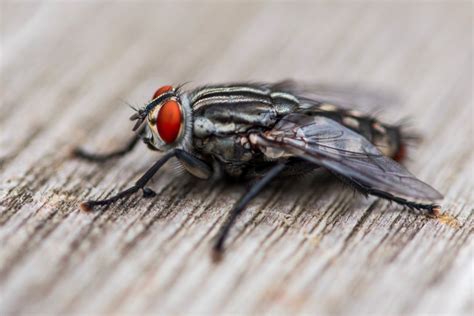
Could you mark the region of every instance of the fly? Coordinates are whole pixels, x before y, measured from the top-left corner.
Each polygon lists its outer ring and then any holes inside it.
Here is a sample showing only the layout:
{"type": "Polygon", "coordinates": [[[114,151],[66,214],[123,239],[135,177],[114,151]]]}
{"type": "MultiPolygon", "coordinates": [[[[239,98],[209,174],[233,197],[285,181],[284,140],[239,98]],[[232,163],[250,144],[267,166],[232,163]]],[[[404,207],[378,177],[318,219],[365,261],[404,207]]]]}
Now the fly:
{"type": "Polygon", "coordinates": [[[398,163],[404,158],[406,142],[400,126],[385,124],[372,117],[315,96],[309,97],[292,82],[282,82],[274,84],[244,83],[200,87],[190,91],[183,91],[181,87],[163,86],[156,91],[148,104],[130,117],[135,123],[135,136],[122,148],[106,154],[94,154],[78,148],[74,151],[75,156],[91,161],[103,161],[125,155],[141,140],[151,149],[164,153],[135,184],[111,197],[103,200],[91,200],[81,203],[80,208],[87,212],[98,206],[105,206],[142,190],[144,197],[151,197],[157,194],[145,185],[170,158],[176,158],[189,173],[200,179],[209,179],[216,174],[222,174],[241,179],[256,178],[256,182],[235,204],[220,228],[213,245],[213,252],[217,259],[223,252],[225,239],[231,227],[250,201],[277,176],[302,174],[318,168],[324,168],[362,193],[377,196],[436,216],[440,215],[439,201],[444,197],[429,185],[418,179],[398,163]]]}

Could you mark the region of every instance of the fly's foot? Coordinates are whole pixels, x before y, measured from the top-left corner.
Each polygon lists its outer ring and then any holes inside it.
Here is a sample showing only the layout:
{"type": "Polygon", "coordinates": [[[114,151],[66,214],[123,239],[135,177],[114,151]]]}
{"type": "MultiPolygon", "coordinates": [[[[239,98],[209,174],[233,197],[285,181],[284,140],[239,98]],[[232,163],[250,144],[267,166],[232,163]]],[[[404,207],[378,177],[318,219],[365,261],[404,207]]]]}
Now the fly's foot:
{"type": "Polygon", "coordinates": [[[83,202],[79,204],[79,209],[80,207],[81,211],[86,212],[91,212],[93,209],[93,207],[89,201],[85,201],[87,202],[83,202]]]}
{"type": "Polygon", "coordinates": [[[79,206],[80,209],[85,212],[89,212],[93,211],[94,207],[97,206],[106,206],[112,203],[118,199],[116,195],[115,197],[109,199],[103,200],[90,200],[80,203],[79,206]]]}
{"type": "Polygon", "coordinates": [[[214,264],[216,264],[220,263],[223,259],[224,255],[224,251],[222,247],[213,247],[211,251],[211,259],[214,264]]]}
{"type": "Polygon", "coordinates": [[[87,161],[95,161],[99,160],[97,158],[98,155],[91,153],[85,150],[80,147],[75,147],[70,150],[70,157],[80,159],[87,161]]]}
{"type": "Polygon", "coordinates": [[[438,205],[434,205],[431,209],[432,214],[436,217],[440,217],[441,213],[441,207],[438,205]]]}
{"type": "Polygon", "coordinates": [[[437,219],[443,216],[443,215],[441,212],[441,207],[438,205],[433,205],[429,207],[427,212],[425,212],[425,214],[427,217],[437,219]]]}
{"type": "Polygon", "coordinates": [[[157,194],[156,192],[151,189],[147,187],[146,187],[142,189],[144,199],[145,198],[151,198],[156,196],[157,194]]]}

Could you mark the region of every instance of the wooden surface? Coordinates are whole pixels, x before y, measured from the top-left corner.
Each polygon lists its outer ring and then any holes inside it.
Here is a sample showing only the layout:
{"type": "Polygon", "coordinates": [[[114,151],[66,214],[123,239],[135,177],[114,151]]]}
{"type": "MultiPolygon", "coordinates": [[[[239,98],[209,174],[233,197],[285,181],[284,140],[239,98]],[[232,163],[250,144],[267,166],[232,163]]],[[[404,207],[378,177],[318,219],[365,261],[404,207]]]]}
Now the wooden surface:
{"type": "Polygon", "coordinates": [[[229,314],[308,314],[312,315],[473,314],[473,199],[472,2],[329,3],[257,3],[245,2],[171,3],[53,3],[1,1],[0,218],[0,315],[35,314],[229,314]],[[160,195],[150,201],[134,197],[95,214],[80,213],[76,203],[87,198],[108,196],[133,182],[158,156],[141,146],[125,158],[98,166],[67,158],[72,145],[85,144],[88,149],[108,150],[118,146],[131,135],[130,110],[126,103],[141,107],[159,85],[191,81],[190,86],[211,82],[247,80],[276,81],[287,77],[312,82],[394,90],[401,102],[378,115],[391,122],[408,115],[425,140],[411,153],[407,168],[445,194],[443,208],[460,222],[457,228],[374,198],[364,199],[327,177],[304,177],[276,183],[254,201],[231,232],[226,259],[218,266],[210,263],[210,243],[226,213],[245,190],[245,185],[202,182],[177,172],[171,164],[155,177],[153,187],[160,195]]]}

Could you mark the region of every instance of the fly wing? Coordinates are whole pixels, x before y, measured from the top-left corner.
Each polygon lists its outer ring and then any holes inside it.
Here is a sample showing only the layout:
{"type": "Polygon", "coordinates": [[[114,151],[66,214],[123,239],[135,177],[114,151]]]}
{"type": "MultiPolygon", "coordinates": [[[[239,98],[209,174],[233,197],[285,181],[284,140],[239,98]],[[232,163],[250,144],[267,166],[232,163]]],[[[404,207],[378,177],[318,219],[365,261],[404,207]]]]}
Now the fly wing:
{"type": "Polygon", "coordinates": [[[418,179],[402,166],[393,160],[383,155],[378,149],[362,136],[328,118],[321,116],[313,116],[305,114],[294,113],[286,116],[277,123],[274,128],[254,138],[254,142],[269,158],[277,158],[283,156],[297,156],[317,164],[350,181],[365,192],[377,195],[405,204],[421,208],[429,208],[442,199],[442,195],[430,186],[418,179]]]}

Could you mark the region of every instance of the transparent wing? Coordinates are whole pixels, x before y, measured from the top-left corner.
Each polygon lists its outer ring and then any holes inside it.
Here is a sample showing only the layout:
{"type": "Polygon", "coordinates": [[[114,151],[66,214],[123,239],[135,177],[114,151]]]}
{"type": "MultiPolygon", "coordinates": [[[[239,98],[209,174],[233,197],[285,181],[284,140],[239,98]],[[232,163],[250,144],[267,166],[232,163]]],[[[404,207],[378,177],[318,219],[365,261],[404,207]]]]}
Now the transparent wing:
{"type": "Polygon", "coordinates": [[[382,154],[378,149],[362,136],[326,117],[295,113],[286,116],[271,130],[257,136],[256,143],[264,153],[272,158],[285,155],[298,156],[319,165],[348,180],[364,191],[373,194],[385,197],[398,202],[421,208],[428,208],[441,200],[443,196],[430,186],[418,179],[402,166],[396,162],[382,154]]]}

